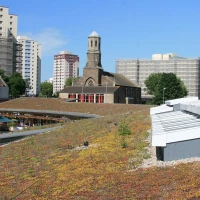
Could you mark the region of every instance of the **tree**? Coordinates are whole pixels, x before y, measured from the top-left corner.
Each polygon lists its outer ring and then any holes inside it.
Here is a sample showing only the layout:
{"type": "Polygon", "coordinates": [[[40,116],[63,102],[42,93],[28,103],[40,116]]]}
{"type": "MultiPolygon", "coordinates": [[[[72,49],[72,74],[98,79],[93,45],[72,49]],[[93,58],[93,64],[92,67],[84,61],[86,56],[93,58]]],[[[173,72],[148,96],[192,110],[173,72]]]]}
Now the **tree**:
{"type": "Polygon", "coordinates": [[[8,78],[8,82],[7,82],[9,89],[9,93],[12,98],[16,98],[25,93],[26,86],[21,74],[16,72],[14,73],[9,77],[8,78]]]}
{"type": "Polygon", "coordinates": [[[162,75],[162,73],[153,73],[149,75],[149,76],[145,81],[145,86],[146,84],[148,94],[156,96],[155,95],[155,94],[157,90],[158,85],[162,75]]]}
{"type": "Polygon", "coordinates": [[[53,87],[52,83],[46,82],[47,81],[43,82],[42,82],[40,86],[41,90],[40,93],[40,97],[52,97],[53,91],[53,87]]]}
{"type": "Polygon", "coordinates": [[[152,74],[146,79],[145,84],[146,85],[148,94],[152,94],[154,96],[151,102],[151,103],[156,104],[162,104],[163,100],[163,93],[164,95],[164,100],[168,100],[172,99],[181,98],[187,96],[188,92],[185,85],[184,86],[184,82],[174,74],[172,73],[156,73],[152,74]]]}
{"type": "Polygon", "coordinates": [[[80,77],[70,77],[66,79],[64,87],[70,86],[74,85],[72,83],[77,81],[80,77]]]}
{"type": "Polygon", "coordinates": [[[59,92],[58,91],[56,92],[51,96],[54,98],[58,98],[59,96],[59,92]]]}

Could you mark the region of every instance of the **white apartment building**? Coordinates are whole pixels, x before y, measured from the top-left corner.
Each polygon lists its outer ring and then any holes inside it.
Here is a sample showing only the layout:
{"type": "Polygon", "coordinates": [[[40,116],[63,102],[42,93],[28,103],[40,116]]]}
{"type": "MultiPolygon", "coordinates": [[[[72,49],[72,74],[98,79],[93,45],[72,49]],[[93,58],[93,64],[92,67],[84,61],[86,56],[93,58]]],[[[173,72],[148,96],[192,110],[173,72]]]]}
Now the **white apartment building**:
{"type": "Polygon", "coordinates": [[[54,93],[63,89],[66,79],[70,77],[78,77],[79,75],[79,57],[76,55],[74,55],[70,52],[65,51],[61,51],[60,54],[54,56],[54,68],[53,87],[53,93],[54,93]]]}
{"type": "Polygon", "coordinates": [[[6,7],[0,6],[0,36],[6,36],[4,37],[13,36],[16,38],[17,36],[17,32],[18,16],[17,16],[13,14],[9,14],[9,9],[6,7]]]}
{"type": "Polygon", "coordinates": [[[192,59],[179,57],[175,54],[170,53],[168,54],[156,54],[152,55],[152,60],[122,59],[117,59],[116,62],[116,73],[122,74],[126,77],[132,81],[136,82],[141,86],[142,98],[148,98],[149,96],[146,91],[145,80],[148,78],[149,74],[162,72],[169,73],[171,72],[177,75],[184,83],[188,90],[188,96],[198,96],[200,89],[200,58],[192,59]]]}
{"type": "Polygon", "coordinates": [[[21,45],[18,44],[16,39],[17,35],[18,16],[17,18],[17,16],[13,14],[9,14],[9,9],[6,7],[0,6],[0,69],[4,70],[6,75],[11,75],[14,71],[20,72],[21,70],[21,45]]]}
{"type": "Polygon", "coordinates": [[[25,36],[17,36],[18,43],[22,44],[22,69],[21,74],[22,72],[23,79],[28,79],[29,81],[30,89],[27,89],[27,94],[32,96],[39,95],[40,91],[41,75],[41,44],[38,44],[38,42],[31,39],[25,36]]]}

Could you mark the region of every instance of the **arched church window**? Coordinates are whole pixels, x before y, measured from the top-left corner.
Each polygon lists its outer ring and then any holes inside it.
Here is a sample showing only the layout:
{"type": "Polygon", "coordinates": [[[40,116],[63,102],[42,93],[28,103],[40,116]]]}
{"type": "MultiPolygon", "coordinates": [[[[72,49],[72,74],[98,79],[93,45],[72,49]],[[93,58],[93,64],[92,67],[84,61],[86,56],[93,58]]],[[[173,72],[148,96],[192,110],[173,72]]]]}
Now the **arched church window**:
{"type": "Polygon", "coordinates": [[[91,41],[91,48],[93,45],[93,41],[91,41]]]}
{"type": "Polygon", "coordinates": [[[91,79],[88,83],[88,86],[94,86],[94,83],[91,79]]]}
{"type": "Polygon", "coordinates": [[[95,47],[97,47],[97,41],[95,41],[95,47]]]}

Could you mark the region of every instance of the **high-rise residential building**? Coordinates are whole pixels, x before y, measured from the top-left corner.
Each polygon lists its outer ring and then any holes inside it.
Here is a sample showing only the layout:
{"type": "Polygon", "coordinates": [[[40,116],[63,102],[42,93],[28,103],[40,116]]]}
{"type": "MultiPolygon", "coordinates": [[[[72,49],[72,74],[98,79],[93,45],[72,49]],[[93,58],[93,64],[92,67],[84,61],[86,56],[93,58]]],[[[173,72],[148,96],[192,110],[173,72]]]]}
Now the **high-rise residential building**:
{"type": "Polygon", "coordinates": [[[3,69],[8,76],[12,74],[12,73],[16,71],[19,72],[21,71],[21,54],[22,48],[21,50],[21,45],[17,43],[16,36],[17,38],[17,26],[18,18],[17,16],[13,14],[9,14],[9,9],[6,7],[0,6],[0,69],[3,69]]]}
{"type": "Polygon", "coordinates": [[[192,59],[180,57],[179,57],[175,54],[169,53],[171,54],[156,54],[152,55],[152,60],[126,59],[117,59],[116,62],[116,72],[120,74],[122,74],[132,81],[137,82],[142,88],[142,98],[148,98],[149,96],[147,93],[146,87],[144,82],[148,78],[149,74],[162,72],[169,73],[171,72],[177,75],[184,83],[188,90],[188,96],[198,96],[200,92],[200,58],[192,59]]]}
{"type": "Polygon", "coordinates": [[[38,42],[31,39],[25,36],[17,36],[18,43],[22,45],[22,68],[21,73],[23,77],[23,79],[26,79],[29,84],[30,87],[26,89],[27,95],[35,96],[39,95],[40,91],[41,73],[41,44],[38,43],[38,42]]]}
{"type": "Polygon", "coordinates": [[[63,89],[66,79],[70,77],[78,77],[79,75],[79,57],[76,55],[74,55],[70,52],[65,51],[61,51],[60,54],[54,56],[54,68],[53,87],[53,93],[54,93],[63,89]]]}

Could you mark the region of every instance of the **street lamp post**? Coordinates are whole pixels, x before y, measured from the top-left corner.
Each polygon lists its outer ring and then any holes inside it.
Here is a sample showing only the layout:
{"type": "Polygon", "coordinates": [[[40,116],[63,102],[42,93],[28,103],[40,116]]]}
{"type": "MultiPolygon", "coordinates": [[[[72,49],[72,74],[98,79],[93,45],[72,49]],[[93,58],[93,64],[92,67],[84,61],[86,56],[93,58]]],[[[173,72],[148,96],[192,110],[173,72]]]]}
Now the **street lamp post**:
{"type": "Polygon", "coordinates": [[[81,83],[82,87],[82,95],[83,93],[83,83],[81,83]]]}
{"type": "Polygon", "coordinates": [[[81,102],[84,102],[83,93],[83,83],[81,83],[82,87],[82,91],[81,100],[82,98],[81,102]]]}
{"type": "Polygon", "coordinates": [[[164,103],[165,98],[164,97],[166,88],[163,88],[163,105],[164,103]]]}
{"type": "Polygon", "coordinates": [[[106,104],[107,102],[107,86],[108,82],[106,82],[106,104]]]}

